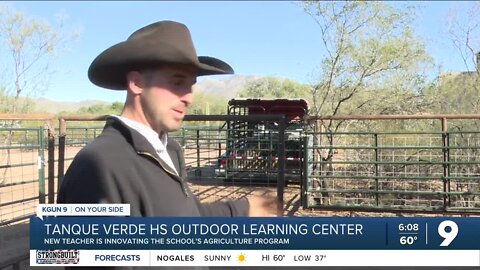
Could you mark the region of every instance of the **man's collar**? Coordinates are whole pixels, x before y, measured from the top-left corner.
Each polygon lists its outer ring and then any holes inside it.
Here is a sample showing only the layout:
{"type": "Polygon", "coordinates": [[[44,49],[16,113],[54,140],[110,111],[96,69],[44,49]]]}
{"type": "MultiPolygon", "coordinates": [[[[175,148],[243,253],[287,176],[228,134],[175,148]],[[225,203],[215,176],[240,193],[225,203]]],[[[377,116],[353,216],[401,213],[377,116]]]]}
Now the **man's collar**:
{"type": "Polygon", "coordinates": [[[130,119],[125,117],[114,115],[109,115],[109,117],[115,118],[119,120],[132,129],[136,130],[139,133],[144,137],[145,137],[155,150],[156,151],[166,151],[168,137],[167,133],[163,132],[159,134],[148,126],[144,125],[145,124],[130,119]]]}

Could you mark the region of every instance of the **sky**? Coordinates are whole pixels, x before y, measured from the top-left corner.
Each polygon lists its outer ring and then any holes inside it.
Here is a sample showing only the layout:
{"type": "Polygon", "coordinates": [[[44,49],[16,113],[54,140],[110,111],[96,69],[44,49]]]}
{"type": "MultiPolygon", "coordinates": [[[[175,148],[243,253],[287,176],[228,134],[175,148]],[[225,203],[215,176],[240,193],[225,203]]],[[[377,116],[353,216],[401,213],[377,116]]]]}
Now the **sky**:
{"type": "MultiPolygon", "coordinates": [[[[219,58],[230,64],[238,75],[247,75],[276,76],[293,80],[303,83],[311,83],[315,80],[323,54],[323,49],[318,27],[310,16],[301,9],[300,2],[282,1],[135,1],[12,1],[7,5],[30,16],[53,20],[57,14],[66,15],[68,28],[81,30],[79,37],[68,45],[68,50],[61,53],[54,63],[55,73],[51,81],[49,90],[42,96],[49,99],[60,101],[101,100],[110,102],[117,101],[124,101],[126,91],[114,91],[101,88],[90,83],[87,77],[87,70],[92,60],[105,49],[124,40],[134,31],[148,24],[162,20],[172,20],[181,22],[187,25],[192,35],[198,55],[207,55],[219,58]]],[[[415,29],[419,35],[426,39],[428,51],[445,70],[458,71],[465,70],[464,63],[446,35],[445,22],[451,8],[462,9],[466,2],[446,1],[413,2],[421,7],[421,11],[415,23],[415,29]]],[[[210,76],[202,79],[221,80],[227,76],[210,76]]],[[[399,5],[406,5],[408,2],[390,2],[399,5]]]]}

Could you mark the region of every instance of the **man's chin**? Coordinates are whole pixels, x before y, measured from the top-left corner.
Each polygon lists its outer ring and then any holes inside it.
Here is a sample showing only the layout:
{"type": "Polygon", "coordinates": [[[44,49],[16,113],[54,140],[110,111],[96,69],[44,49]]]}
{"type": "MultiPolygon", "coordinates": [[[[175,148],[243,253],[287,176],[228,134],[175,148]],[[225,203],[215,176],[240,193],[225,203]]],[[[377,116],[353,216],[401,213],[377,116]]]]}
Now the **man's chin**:
{"type": "Polygon", "coordinates": [[[181,128],[183,121],[181,120],[179,121],[178,121],[169,125],[168,130],[168,132],[171,132],[179,130],[181,128]]]}

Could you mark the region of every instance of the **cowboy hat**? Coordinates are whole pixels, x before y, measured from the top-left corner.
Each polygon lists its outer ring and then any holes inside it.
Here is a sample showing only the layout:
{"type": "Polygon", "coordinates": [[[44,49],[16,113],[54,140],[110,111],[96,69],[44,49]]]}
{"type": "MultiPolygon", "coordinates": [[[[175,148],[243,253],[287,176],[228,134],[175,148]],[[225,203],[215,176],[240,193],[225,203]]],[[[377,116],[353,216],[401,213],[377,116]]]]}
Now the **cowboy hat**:
{"type": "Polygon", "coordinates": [[[157,66],[162,63],[186,64],[197,68],[197,75],[233,74],[234,72],[231,66],[219,59],[213,57],[203,56],[197,56],[189,30],[184,24],[172,21],[160,21],[155,23],[148,25],[134,32],[127,40],[112,46],[104,51],[94,59],[89,68],[88,72],[88,76],[91,82],[98,86],[115,90],[124,90],[127,88],[126,75],[129,71],[138,70],[157,66]]]}

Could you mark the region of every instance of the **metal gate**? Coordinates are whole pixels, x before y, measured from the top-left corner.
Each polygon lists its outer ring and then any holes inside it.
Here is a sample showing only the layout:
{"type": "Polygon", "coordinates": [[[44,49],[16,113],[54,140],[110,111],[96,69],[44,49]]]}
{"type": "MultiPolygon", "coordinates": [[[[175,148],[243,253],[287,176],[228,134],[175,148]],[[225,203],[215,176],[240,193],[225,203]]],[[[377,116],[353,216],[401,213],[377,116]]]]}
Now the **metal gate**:
{"type": "Polygon", "coordinates": [[[53,147],[53,130],[49,124],[52,117],[51,115],[0,115],[0,122],[0,253],[0,269],[11,266],[17,269],[23,261],[28,258],[29,233],[28,221],[30,216],[35,215],[36,207],[39,203],[53,202],[53,170],[54,166],[53,147]]]}
{"type": "Polygon", "coordinates": [[[302,119],[308,112],[308,101],[301,99],[231,99],[228,104],[228,114],[234,116],[243,116],[280,115],[284,117],[283,121],[284,129],[280,131],[278,121],[247,121],[241,118],[226,122],[227,150],[221,158],[222,172],[227,179],[253,179],[257,178],[257,182],[275,183],[280,159],[285,163],[285,179],[287,183],[300,183],[303,175],[303,145],[302,141],[304,128],[302,119]],[[278,156],[278,144],[280,133],[282,133],[282,143],[285,148],[283,157],[278,156]]]}
{"type": "Polygon", "coordinates": [[[479,116],[464,116],[441,115],[437,116],[403,116],[310,118],[311,128],[306,133],[305,142],[306,146],[305,157],[306,182],[304,190],[304,205],[309,208],[356,210],[419,212],[446,212],[479,213],[480,207],[480,133],[476,128],[479,123],[479,116]],[[326,131],[326,126],[332,127],[331,121],[347,123],[346,128],[340,128],[335,131],[326,131]],[[447,120],[455,130],[447,131],[447,120]],[[385,131],[387,125],[394,130],[385,131]]]}

